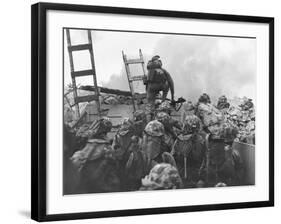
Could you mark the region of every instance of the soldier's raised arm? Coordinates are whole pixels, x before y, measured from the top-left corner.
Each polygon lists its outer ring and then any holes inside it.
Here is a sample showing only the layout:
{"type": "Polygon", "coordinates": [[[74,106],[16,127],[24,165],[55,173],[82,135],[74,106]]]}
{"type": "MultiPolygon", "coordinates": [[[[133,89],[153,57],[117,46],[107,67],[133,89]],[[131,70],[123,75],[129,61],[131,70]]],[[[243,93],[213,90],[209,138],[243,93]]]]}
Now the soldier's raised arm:
{"type": "Polygon", "coordinates": [[[171,93],[171,100],[174,101],[174,84],[173,80],[171,76],[167,70],[163,69],[163,70],[165,73],[169,86],[171,93]]]}

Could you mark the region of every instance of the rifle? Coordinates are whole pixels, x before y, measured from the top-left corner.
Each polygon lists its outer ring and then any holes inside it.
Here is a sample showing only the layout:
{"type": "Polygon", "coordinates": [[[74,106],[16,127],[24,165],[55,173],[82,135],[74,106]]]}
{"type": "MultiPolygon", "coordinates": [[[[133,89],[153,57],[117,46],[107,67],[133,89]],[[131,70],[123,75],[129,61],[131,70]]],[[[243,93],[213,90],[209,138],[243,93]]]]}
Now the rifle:
{"type": "Polygon", "coordinates": [[[171,102],[171,106],[177,111],[179,111],[182,106],[183,103],[186,102],[186,99],[182,98],[184,97],[179,97],[176,101],[172,100],[170,100],[171,102]]]}

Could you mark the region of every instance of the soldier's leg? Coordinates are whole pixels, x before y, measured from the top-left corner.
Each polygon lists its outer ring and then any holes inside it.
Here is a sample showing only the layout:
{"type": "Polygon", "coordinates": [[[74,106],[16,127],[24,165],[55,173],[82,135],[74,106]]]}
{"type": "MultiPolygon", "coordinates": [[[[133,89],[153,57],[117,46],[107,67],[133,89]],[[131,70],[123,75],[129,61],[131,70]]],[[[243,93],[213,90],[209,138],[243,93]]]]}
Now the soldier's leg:
{"type": "Polygon", "coordinates": [[[168,94],[168,90],[163,90],[162,98],[162,102],[164,102],[166,99],[168,94]]]}
{"type": "Polygon", "coordinates": [[[162,97],[162,101],[163,103],[166,99],[170,88],[169,87],[168,83],[165,83],[163,87],[162,93],[163,92],[162,97]]]}

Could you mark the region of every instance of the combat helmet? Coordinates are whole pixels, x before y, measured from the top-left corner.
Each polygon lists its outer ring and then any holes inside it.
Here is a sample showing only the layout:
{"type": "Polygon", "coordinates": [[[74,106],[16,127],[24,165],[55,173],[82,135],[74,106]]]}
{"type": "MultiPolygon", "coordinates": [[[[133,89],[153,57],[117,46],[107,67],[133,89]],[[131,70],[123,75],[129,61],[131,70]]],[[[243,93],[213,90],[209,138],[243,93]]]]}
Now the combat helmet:
{"type": "Polygon", "coordinates": [[[151,190],[172,189],[177,189],[182,187],[182,181],[179,174],[177,169],[173,166],[171,164],[165,163],[161,163],[154,166],[146,177],[142,179],[142,186],[140,190],[151,190]]]}
{"type": "Polygon", "coordinates": [[[209,95],[205,93],[203,93],[199,98],[198,102],[201,103],[211,103],[211,101],[209,95]]]}
{"type": "Polygon", "coordinates": [[[170,119],[170,117],[168,113],[161,111],[162,112],[158,112],[156,115],[156,120],[157,120],[163,124],[167,123],[170,119]]]}
{"type": "Polygon", "coordinates": [[[152,57],[151,60],[151,61],[155,61],[160,59],[160,56],[158,55],[156,55],[152,57]]]}
{"type": "Polygon", "coordinates": [[[162,123],[156,120],[152,120],[154,121],[150,121],[146,126],[144,132],[145,130],[145,133],[151,136],[155,137],[159,137],[164,135],[164,127],[162,123]]]}
{"type": "Polygon", "coordinates": [[[160,56],[158,55],[156,55],[152,57],[151,60],[148,61],[147,65],[147,69],[152,69],[161,68],[162,66],[162,61],[160,60],[160,56]]]}
{"type": "Polygon", "coordinates": [[[184,131],[186,134],[195,133],[193,132],[198,132],[200,129],[200,119],[195,115],[187,115],[184,122],[184,131]]]}
{"type": "Polygon", "coordinates": [[[225,95],[221,95],[223,96],[219,97],[219,102],[226,102],[227,100],[226,96],[225,95]]]}
{"type": "Polygon", "coordinates": [[[161,111],[165,112],[169,114],[172,112],[172,108],[170,102],[169,101],[165,101],[161,103],[158,108],[157,111],[161,111]]]}

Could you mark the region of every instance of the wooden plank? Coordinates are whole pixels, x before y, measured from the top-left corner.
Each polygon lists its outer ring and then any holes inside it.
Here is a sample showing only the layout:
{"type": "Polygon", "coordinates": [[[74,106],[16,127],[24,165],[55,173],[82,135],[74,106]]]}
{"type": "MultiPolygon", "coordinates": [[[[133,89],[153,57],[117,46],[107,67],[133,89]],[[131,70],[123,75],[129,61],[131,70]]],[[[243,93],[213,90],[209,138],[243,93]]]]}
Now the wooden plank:
{"type": "MultiPolygon", "coordinates": [[[[113,89],[102,87],[98,86],[100,87],[98,87],[100,92],[103,93],[119,95],[128,96],[132,96],[131,92],[130,91],[126,91],[117,89],[113,89]]],[[[88,85],[84,86],[80,86],[79,89],[88,91],[92,91],[95,92],[95,87],[93,86],[88,85]]]]}
{"type": "Polygon", "coordinates": [[[71,51],[76,51],[87,50],[92,49],[92,45],[90,44],[79,44],[81,45],[76,45],[68,46],[68,50],[71,51]]]}
{"type": "Polygon", "coordinates": [[[95,75],[95,71],[92,69],[87,70],[75,71],[71,72],[72,77],[79,77],[84,76],[95,75]]]}
{"type": "Polygon", "coordinates": [[[124,62],[127,64],[136,64],[143,63],[145,62],[141,59],[129,59],[124,62]]]}
{"type": "Polygon", "coordinates": [[[77,104],[83,102],[89,102],[94,100],[97,101],[99,99],[97,95],[87,95],[85,96],[79,96],[75,98],[75,103],[77,104]]]}
{"type": "MultiPolygon", "coordinates": [[[[116,89],[112,89],[103,87],[98,87],[101,93],[105,93],[117,95],[129,96],[130,98],[132,95],[133,94],[129,91],[120,90],[116,89]]],[[[92,91],[95,92],[95,87],[93,86],[88,85],[86,86],[80,86],[79,89],[88,91],[92,91]]],[[[134,93],[134,98],[137,99],[141,99],[146,98],[146,93],[134,93]]],[[[160,98],[158,99],[163,99],[161,98],[160,98]]]]}

